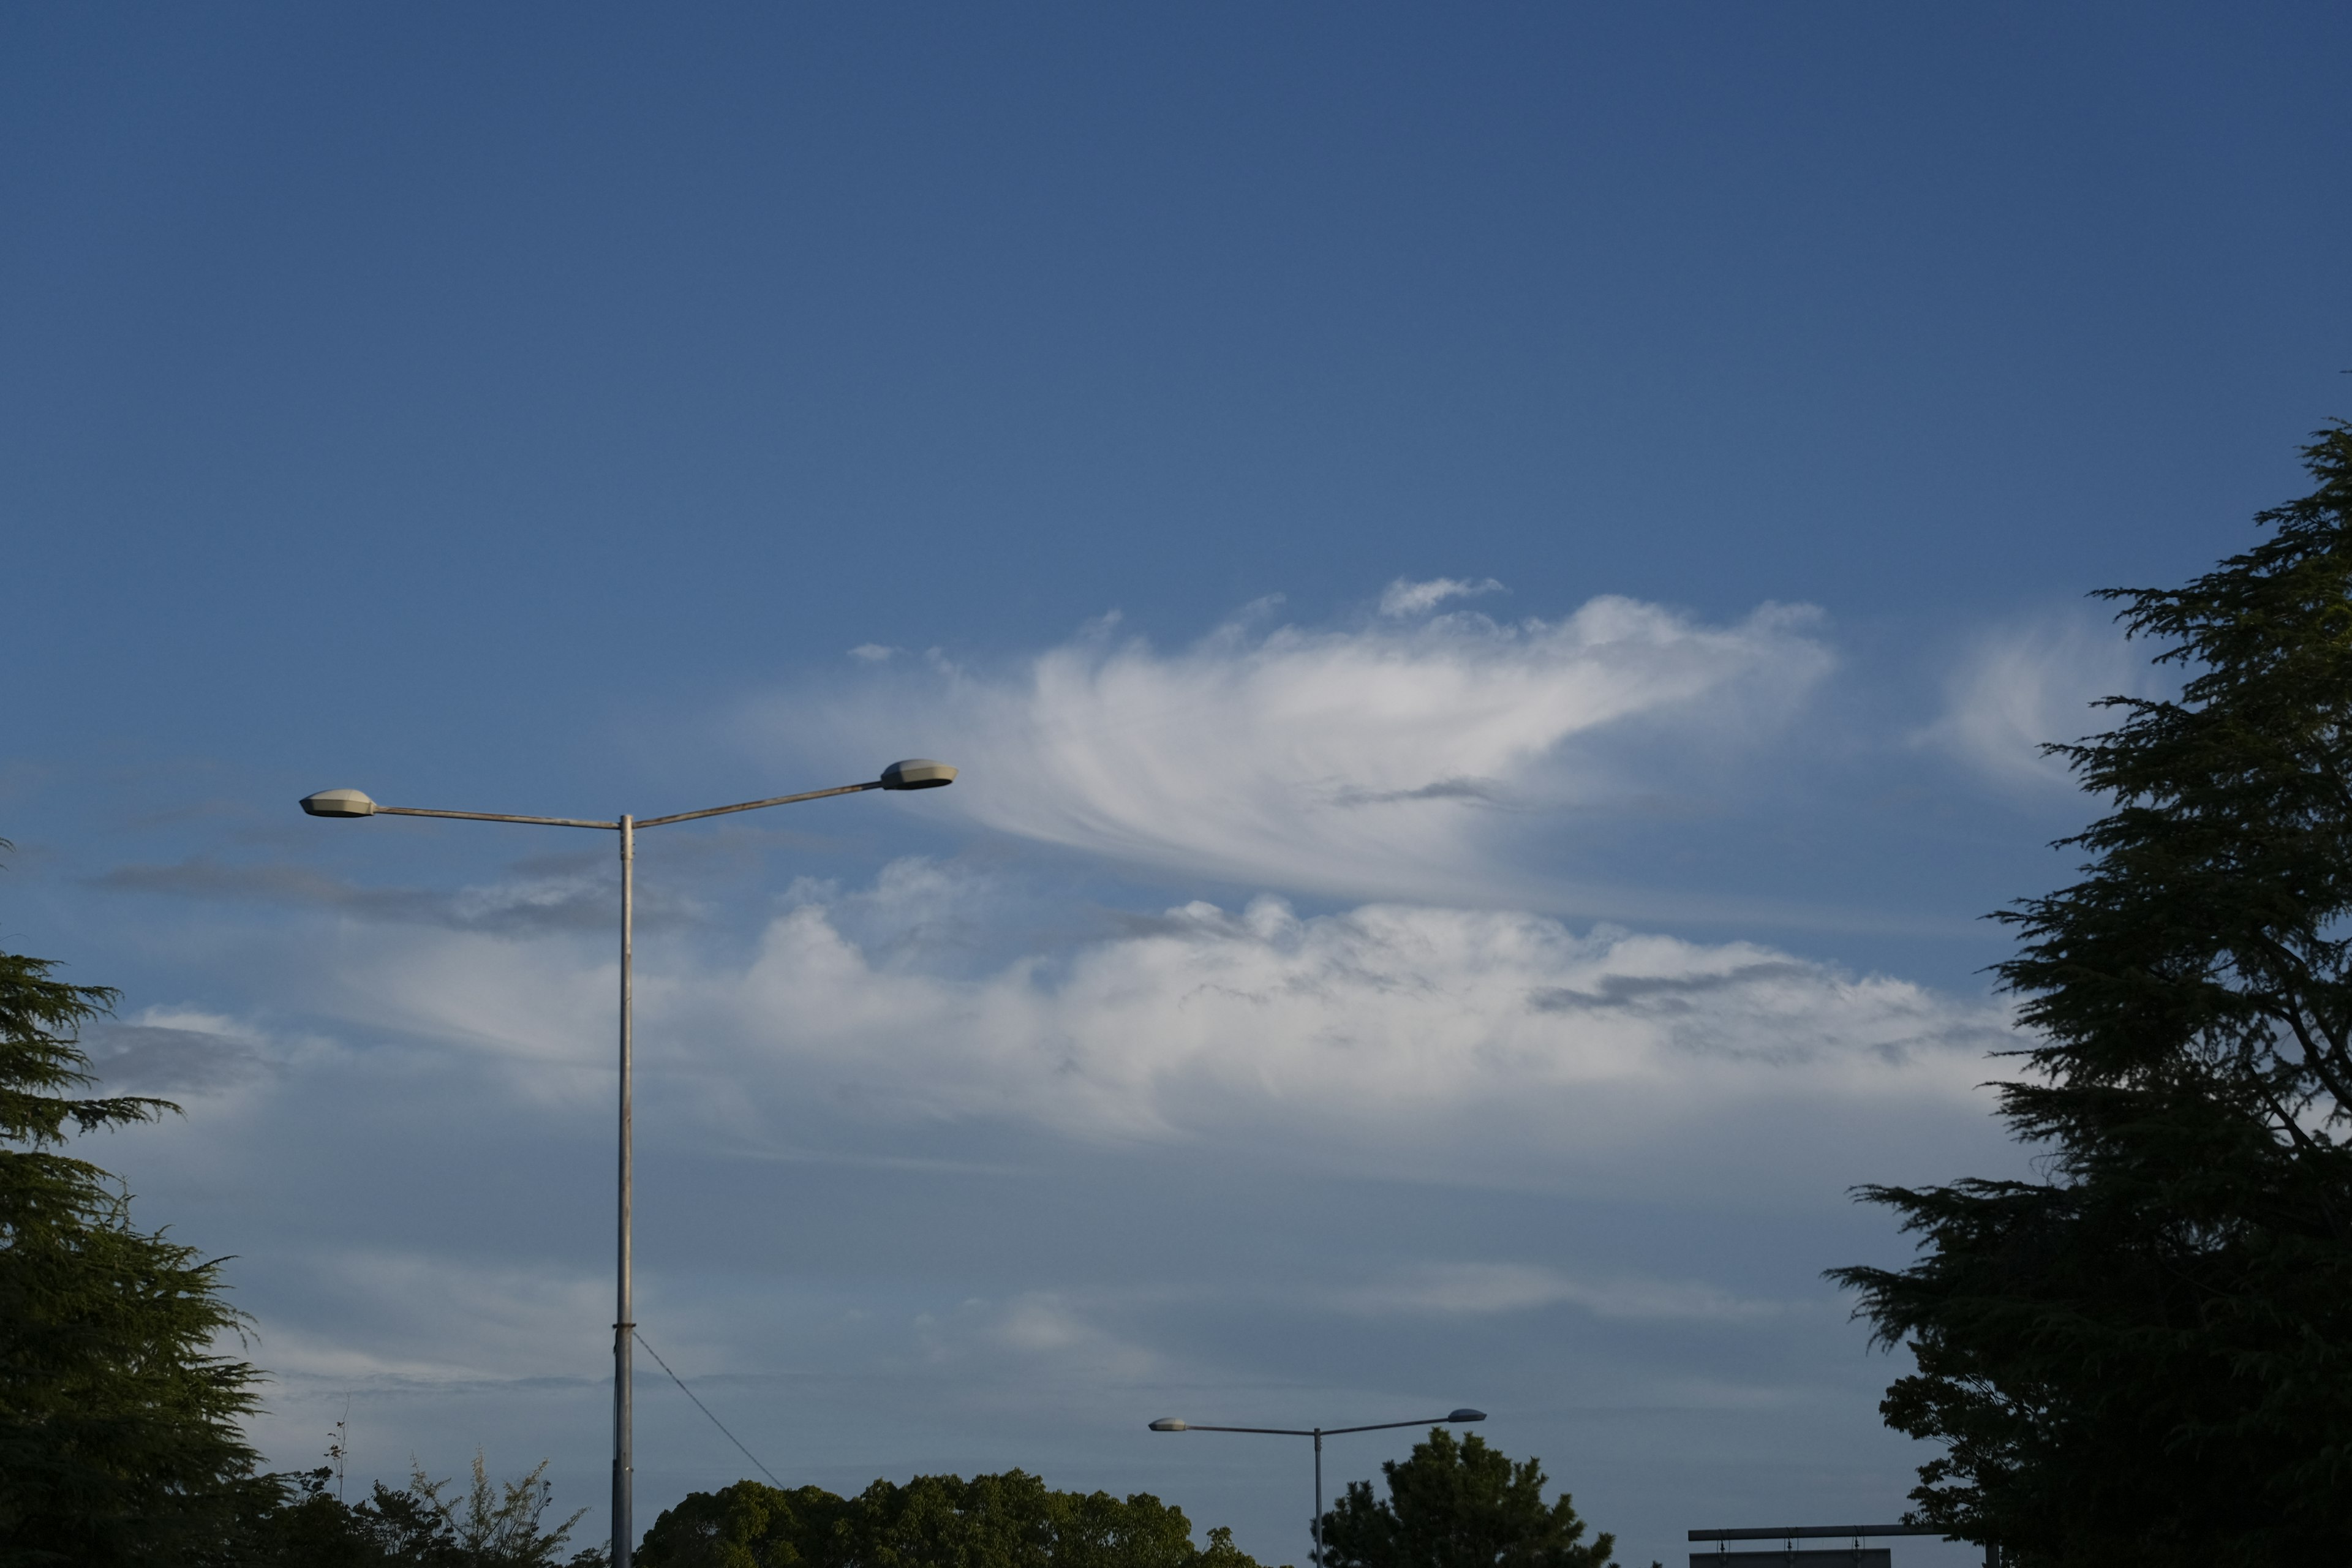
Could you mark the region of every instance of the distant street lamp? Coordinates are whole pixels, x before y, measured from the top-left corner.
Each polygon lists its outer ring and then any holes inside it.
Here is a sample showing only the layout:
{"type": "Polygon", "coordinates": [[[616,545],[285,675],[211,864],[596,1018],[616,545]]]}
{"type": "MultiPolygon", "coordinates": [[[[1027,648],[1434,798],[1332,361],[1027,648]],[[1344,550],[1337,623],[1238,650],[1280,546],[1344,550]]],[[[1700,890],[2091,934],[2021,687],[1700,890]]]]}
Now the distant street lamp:
{"type": "Polygon", "coordinates": [[[1462,1406],[1442,1418],[1382,1423],[1340,1428],[1290,1429],[1197,1425],[1174,1418],[1161,1418],[1149,1423],[1150,1430],[1157,1432],[1210,1431],[1297,1436],[1308,1436],[1313,1438],[1315,1460],[1315,1512],[1313,1518],[1314,1561],[1317,1568],[1323,1566],[1321,1459],[1324,1436],[1399,1427],[1475,1423],[1487,1419],[1485,1412],[1462,1406]]]}
{"type": "Polygon", "coordinates": [[[638,829],[875,789],[904,791],[942,787],[955,782],[956,767],[925,758],[893,763],[874,781],[641,820],[626,816],[611,821],[384,806],[357,789],[330,789],[302,798],[300,807],[313,816],[348,818],[394,815],[550,826],[617,831],[621,868],[617,1260],[612,1524],[614,1568],[630,1568],[633,1553],[633,1379],[631,1341],[634,1331],[632,1286],[633,1156],[633,986],[634,838],[638,829]]]}

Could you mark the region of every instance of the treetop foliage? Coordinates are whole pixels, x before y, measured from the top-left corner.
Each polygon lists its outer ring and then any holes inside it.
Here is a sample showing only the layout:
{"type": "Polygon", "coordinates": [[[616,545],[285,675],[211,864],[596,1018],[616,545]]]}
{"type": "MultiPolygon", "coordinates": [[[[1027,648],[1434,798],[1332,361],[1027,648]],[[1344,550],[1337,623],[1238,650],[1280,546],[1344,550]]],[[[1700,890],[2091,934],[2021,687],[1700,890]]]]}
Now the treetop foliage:
{"type": "Polygon", "coordinates": [[[473,1458],[470,1486],[459,1492],[450,1479],[434,1479],[419,1466],[413,1466],[410,1485],[398,1490],[375,1481],[366,1500],[348,1507],[325,1489],[331,1471],[322,1468],[296,1477],[292,1495],[245,1521],[221,1562],[241,1568],[601,1568],[610,1558],[602,1547],[584,1550],[567,1559],[560,1555],[584,1509],[549,1528],[544,1518],[551,1502],[544,1462],[518,1479],[493,1481],[483,1454],[473,1458]]]}
{"type": "Polygon", "coordinates": [[[1541,1494],[1548,1480],[1537,1458],[1514,1462],[1475,1433],[1461,1440],[1439,1426],[1403,1461],[1383,1462],[1389,1498],[1376,1501],[1370,1481],[1352,1482],[1322,1522],[1325,1568],[1613,1568],[1614,1536],[1605,1531],[1583,1544],[1587,1526],[1565,1492],[1548,1504],[1541,1494]]]}
{"type": "Polygon", "coordinates": [[[2282,1142],[2333,1142],[2352,1106],[2352,984],[2347,963],[2352,909],[2352,426],[2335,425],[2304,450],[2317,489],[2257,517],[2273,536],[2181,588],[2108,590],[2129,635],[2162,642],[2156,662],[2180,667],[2188,677],[2179,700],[2107,699],[2125,721],[2110,732],[2049,749],[2067,759],[2086,790],[2112,800],[2115,810],[2064,843],[2091,852],[2083,881],[1998,915],[2019,930],[2022,950],[1997,970],[2040,1042],[2028,1054],[2036,1076],[2063,1092],[2024,1083],[2005,1090],[2005,1108],[2023,1136],[2058,1140],[2063,1158],[2078,1120],[2099,1101],[2063,1090],[2178,1087],[2221,1097],[2261,1116],[2282,1142]]]}
{"type": "Polygon", "coordinates": [[[1259,1568],[1233,1544],[1228,1529],[1211,1530],[1207,1547],[1195,1547],[1184,1512],[1144,1492],[1128,1497],[1051,1490],[1036,1477],[1017,1469],[993,1475],[918,1477],[903,1486],[878,1479],[855,1498],[845,1499],[814,1486],[787,1490],[745,1479],[714,1493],[693,1493],[660,1515],[635,1553],[643,1568],[1259,1568]]]}
{"type": "Polygon", "coordinates": [[[62,1142],[68,1120],[85,1132],[103,1126],[152,1119],[163,1110],[179,1110],[172,1102],[150,1098],[84,1098],[58,1091],[85,1089],[97,1082],[79,1045],[79,1026],[110,1011],[119,995],[111,987],[75,985],[51,978],[54,962],[0,952],[0,1141],[38,1150],[62,1142]]]}

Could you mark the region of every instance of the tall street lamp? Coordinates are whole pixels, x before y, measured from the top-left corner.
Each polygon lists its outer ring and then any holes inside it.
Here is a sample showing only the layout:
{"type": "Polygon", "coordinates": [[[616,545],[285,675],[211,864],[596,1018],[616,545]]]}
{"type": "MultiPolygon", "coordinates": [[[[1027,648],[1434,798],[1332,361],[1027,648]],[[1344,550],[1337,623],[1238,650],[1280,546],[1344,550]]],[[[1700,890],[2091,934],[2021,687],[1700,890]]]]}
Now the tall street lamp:
{"type": "Polygon", "coordinates": [[[1148,1424],[1153,1432],[1213,1431],[1312,1436],[1315,1458],[1315,1512],[1313,1518],[1313,1545],[1316,1568],[1323,1566],[1323,1543],[1321,1532],[1323,1490],[1321,1470],[1323,1438],[1328,1436],[1400,1427],[1480,1422],[1487,1418],[1485,1412],[1466,1407],[1456,1408],[1444,1417],[1375,1424],[1340,1428],[1288,1429],[1195,1425],[1175,1418],[1160,1418],[1148,1424]]]}
{"type": "Polygon", "coordinates": [[[955,782],[957,768],[928,758],[896,762],[869,782],[646,819],[624,816],[612,821],[385,806],[353,788],[328,790],[302,798],[300,807],[313,816],[347,818],[393,815],[526,824],[617,831],[621,868],[617,1253],[612,1523],[614,1568],[630,1568],[633,1552],[633,1390],[631,1342],[634,1331],[632,1286],[633,1126],[633,964],[634,838],[639,829],[869,790],[908,791],[941,787],[955,782]]]}

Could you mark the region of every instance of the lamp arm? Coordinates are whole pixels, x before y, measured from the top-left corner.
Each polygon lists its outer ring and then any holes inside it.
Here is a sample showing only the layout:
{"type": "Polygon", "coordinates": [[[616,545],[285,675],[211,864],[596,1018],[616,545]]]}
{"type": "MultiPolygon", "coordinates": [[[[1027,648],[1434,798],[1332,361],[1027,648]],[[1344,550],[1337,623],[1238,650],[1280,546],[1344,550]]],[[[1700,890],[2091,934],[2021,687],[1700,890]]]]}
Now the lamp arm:
{"type": "Polygon", "coordinates": [[[419,816],[554,826],[609,830],[617,830],[621,825],[616,821],[559,818],[547,816],[510,815],[377,805],[373,807],[372,815],[400,815],[419,816]]]}
{"type": "Polygon", "coordinates": [[[1232,1432],[1273,1435],[1307,1436],[1312,1436],[1318,1435],[1314,1429],[1264,1428],[1188,1424],[1184,1430],[1232,1432]]]}
{"type": "MultiPolygon", "coordinates": [[[[868,782],[635,821],[635,826],[642,828],[882,788],[880,781],[868,782]]],[[[614,821],[376,805],[373,815],[394,815],[617,830],[621,824],[614,821]]]]}
{"type": "Polygon", "coordinates": [[[1423,1420],[1383,1423],[1341,1428],[1324,1429],[1325,1436],[1402,1427],[1446,1425],[1450,1421],[1446,1416],[1423,1420]]]}
{"type": "Polygon", "coordinates": [[[635,825],[640,828],[648,827],[836,795],[883,788],[883,784],[877,780],[847,785],[640,820],[635,825]]]}

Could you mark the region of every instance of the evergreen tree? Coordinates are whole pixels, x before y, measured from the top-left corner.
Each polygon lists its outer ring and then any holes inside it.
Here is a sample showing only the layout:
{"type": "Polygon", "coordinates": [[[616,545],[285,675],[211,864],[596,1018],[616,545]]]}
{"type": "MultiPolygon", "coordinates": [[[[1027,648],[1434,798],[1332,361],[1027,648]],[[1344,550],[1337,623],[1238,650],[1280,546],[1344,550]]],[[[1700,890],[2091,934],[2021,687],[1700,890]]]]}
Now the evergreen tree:
{"type": "Polygon", "coordinates": [[[1536,1458],[1515,1463],[1475,1433],[1461,1440],[1440,1426],[1402,1461],[1382,1464],[1390,1496],[1376,1501],[1370,1482],[1354,1481],[1322,1522],[1324,1568],[1612,1568],[1613,1535],[1604,1532],[1584,1544],[1586,1526],[1565,1492],[1547,1504],[1542,1496],[1547,1479],[1536,1458]]]}
{"type": "Polygon", "coordinates": [[[111,1006],[114,992],[55,980],[50,961],[0,953],[0,1565],[72,1564],[78,1568],[193,1561],[220,1543],[236,1516],[269,1501],[275,1484],[259,1479],[236,1421],[254,1407],[255,1370],[212,1349],[243,1329],[243,1318],[222,1300],[219,1261],[131,1224],[127,1195],[105,1171],[61,1152],[70,1124],[82,1132],[144,1121],[178,1108],[158,1099],[95,1097],[77,1029],[111,1006]]]}
{"type": "MultiPolygon", "coordinates": [[[[416,1471],[406,1489],[374,1485],[370,1500],[350,1509],[325,1491],[326,1470],[294,1477],[259,1475],[238,1421],[256,1407],[256,1369],[214,1352],[220,1340],[243,1333],[247,1321],[221,1299],[220,1261],[131,1225],[127,1194],[105,1170],[62,1152],[69,1134],[152,1120],[177,1106],[151,1097],[97,1097],[78,1030],[112,1007],[114,991],[58,981],[50,961],[0,953],[0,1568],[554,1568],[578,1514],[548,1530],[544,1465],[516,1480],[493,1483],[478,1454],[466,1491],[416,1471]]],[[[566,1568],[593,1568],[609,1558],[597,1548],[571,1556],[566,1568]]]]}
{"type": "Polygon", "coordinates": [[[1933,1189],[1864,1188],[1920,1237],[1921,1257],[1909,1269],[1841,1268],[1881,1342],[1908,1343],[1918,1370],[1894,1384],[1882,1408],[1893,1426],[1944,1445],[1914,1493],[1921,1520],[2007,1548],[2020,1564],[2206,1565],[2352,1560],[2352,428],[2336,424],[2305,450],[2316,489],[2257,519],[2272,535],[2180,589],[2115,590],[2123,624],[2187,677],[2179,700],[2108,700],[2123,721],[2109,732],[2053,749],[2112,809],[2068,844],[2088,853],[2080,882],[2004,912],[2021,945],[1997,971],[2032,1037],[2021,1079],[2001,1086],[2001,1113],[2020,1137],[2044,1148],[2042,1182],[1966,1181],[1933,1189]]]}

